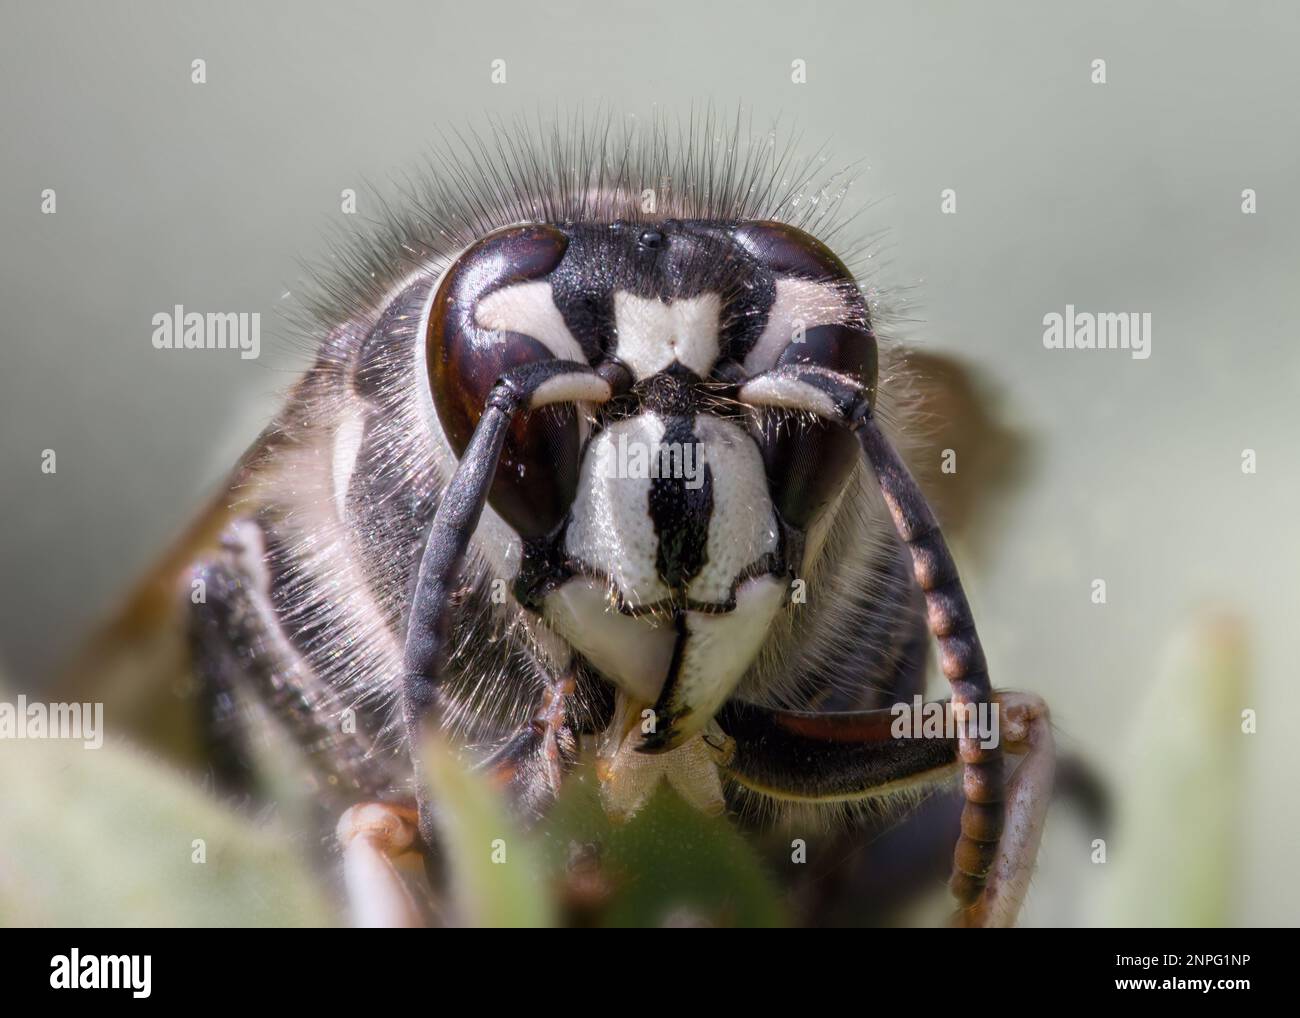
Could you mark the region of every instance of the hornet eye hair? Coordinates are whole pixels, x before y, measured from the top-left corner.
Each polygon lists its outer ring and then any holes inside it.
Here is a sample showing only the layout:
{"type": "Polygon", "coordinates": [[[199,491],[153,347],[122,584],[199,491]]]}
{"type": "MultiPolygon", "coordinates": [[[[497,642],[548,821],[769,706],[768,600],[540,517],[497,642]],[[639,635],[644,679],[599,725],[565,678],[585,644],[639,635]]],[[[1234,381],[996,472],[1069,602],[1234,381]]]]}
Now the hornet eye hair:
{"type": "MultiPolygon", "coordinates": [[[[579,759],[594,760],[604,807],[615,818],[634,814],[663,779],[696,808],[760,825],[814,809],[834,821],[959,780],[965,797],[951,883],[963,925],[1011,925],[1027,888],[1054,774],[1047,708],[1033,696],[995,692],[960,577],[935,517],[889,436],[907,442],[905,362],[877,333],[888,316],[847,267],[867,250],[846,240],[851,172],[827,172],[825,156],[796,157],[799,142],[702,115],[681,124],[603,118],[452,133],[365,236],[342,241],[299,325],[316,346],[315,361],[236,473],[218,514],[228,521],[218,550],[200,558],[185,582],[203,581],[207,602],[187,605],[192,658],[213,703],[250,696],[267,707],[311,757],[322,803],[334,811],[348,862],[417,848],[440,881],[438,803],[421,779],[420,755],[431,732],[454,740],[507,790],[522,817],[542,818],[579,759]],[[899,705],[920,704],[929,637],[952,690],[942,733],[899,724],[899,705]],[[1004,752],[1025,757],[1006,782],[1004,752]]],[[[358,915],[373,915],[380,890],[348,880],[358,915]]],[[[243,753],[229,747],[216,755],[237,770],[243,753]]]]}

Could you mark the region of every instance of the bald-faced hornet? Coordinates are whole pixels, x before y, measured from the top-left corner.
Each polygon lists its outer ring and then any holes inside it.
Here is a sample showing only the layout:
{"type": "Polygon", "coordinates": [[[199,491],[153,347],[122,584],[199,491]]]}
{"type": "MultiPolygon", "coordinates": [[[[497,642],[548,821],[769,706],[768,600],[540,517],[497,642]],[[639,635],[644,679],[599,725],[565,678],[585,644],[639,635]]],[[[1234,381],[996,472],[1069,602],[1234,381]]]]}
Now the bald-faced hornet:
{"type": "Polygon", "coordinates": [[[934,515],[888,437],[898,362],[878,345],[871,304],[845,264],[816,234],[826,223],[802,176],[771,148],[697,139],[677,152],[655,131],[617,145],[498,141],[499,150],[446,161],[406,219],[394,215],[378,241],[349,253],[349,267],[319,308],[320,351],[283,412],[246,459],[222,509],[233,515],[218,552],[200,559],[188,580],[206,593],[189,611],[194,660],[215,697],[253,693],[315,758],[323,792],[349,809],[340,830],[349,852],[438,851],[438,805],[415,774],[426,731],[454,732],[509,789],[522,814],[541,816],[581,754],[594,753],[606,810],[626,817],[665,779],[700,810],[770,814],[784,804],[842,809],[962,778],[965,802],[951,885],[964,923],[1011,923],[1028,880],[1053,772],[1047,712],[1036,698],[995,693],[965,595],[934,515]],[[898,728],[895,705],[922,691],[925,655],[912,652],[930,630],[951,688],[958,727],[937,737],[898,728]],[[980,738],[966,710],[1001,709],[1000,738],[980,738]],[[1003,781],[1003,751],[1027,755],[1010,784],[1003,781]]]}

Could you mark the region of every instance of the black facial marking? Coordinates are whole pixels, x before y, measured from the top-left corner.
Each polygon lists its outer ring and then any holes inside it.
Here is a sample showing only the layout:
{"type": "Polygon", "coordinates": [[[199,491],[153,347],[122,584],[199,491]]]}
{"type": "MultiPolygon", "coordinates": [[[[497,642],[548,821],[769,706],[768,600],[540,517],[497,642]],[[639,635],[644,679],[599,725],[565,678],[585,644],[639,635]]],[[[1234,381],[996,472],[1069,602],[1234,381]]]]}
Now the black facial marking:
{"type": "Polygon", "coordinates": [[[732,237],[731,225],[693,220],[667,220],[655,226],[630,229],[623,222],[605,226],[582,224],[563,226],[569,244],[563,258],[550,276],[553,300],[571,332],[593,364],[616,345],[613,293],[623,290],[638,297],[668,301],[693,298],[708,293],[719,294],[723,304],[720,345],[724,358],[741,359],[761,332],[775,293],[773,272],[732,237]]]}
{"type": "Polygon", "coordinates": [[[644,753],[655,753],[671,748],[670,739],[675,735],[676,727],[692,713],[689,709],[672,708],[680,678],[689,636],[684,612],[676,611],[673,620],[676,637],[667,675],[654,710],[656,717],[655,731],[645,735],[636,751],[644,753]]]}
{"type": "MultiPolygon", "coordinates": [[[[670,589],[681,590],[700,572],[707,560],[707,544],[709,524],[713,509],[713,484],[711,468],[706,462],[700,486],[691,488],[685,476],[662,476],[652,479],[649,495],[649,511],[658,539],[656,566],[659,576],[670,589]]],[[[698,456],[699,441],[694,433],[692,417],[672,416],[666,418],[662,442],[665,447],[682,450],[693,446],[693,454],[698,456]]]]}
{"type": "Polygon", "coordinates": [[[660,476],[651,476],[648,509],[658,540],[656,569],[663,582],[673,590],[683,589],[707,562],[707,536],[713,505],[712,471],[706,463],[698,487],[689,487],[683,466],[687,452],[699,465],[701,445],[694,431],[698,378],[686,368],[675,366],[639,382],[632,390],[642,412],[655,413],[666,425],[658,449],[650,451],[660,476]]]}
{"type": "Polygon", "coordinates": [[[675,364],[667,369],[641,381],[633,387],[633,393],[638,399],[643,410],[666,416],[673,415],[693,417],[696,411],[696,395],[693,384],[698,382],[698,377],[687,368],[675,364]]]}
{"type": "Polygon", "coordinates": [[[546,595],[572,578],[575,572],[563,548],[564,527],[560,527],[552,534],[541,538],[523,539],[521,563],[513,585],[513,592],[516,600],[527,609],[540,614],[546,595]]]}

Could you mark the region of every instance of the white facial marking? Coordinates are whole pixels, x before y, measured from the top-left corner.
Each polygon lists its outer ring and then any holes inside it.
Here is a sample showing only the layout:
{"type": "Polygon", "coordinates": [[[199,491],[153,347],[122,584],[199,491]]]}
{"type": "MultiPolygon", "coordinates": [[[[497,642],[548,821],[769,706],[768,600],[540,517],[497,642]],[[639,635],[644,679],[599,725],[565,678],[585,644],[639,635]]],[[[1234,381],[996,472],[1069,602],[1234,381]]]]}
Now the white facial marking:
{"type": "Polygon", "coordinates": [[[585,363],[586,359],[579,344],[570,331],[554,302],[550,283],[546,281],[533,281],[504,287],[481,299],[478,303],[475,314],[476,323],[482,328],[520,333],[535,339],[546,347],[559,359],[585,363]]]}
{"type": "MultiPolygon", "coordinates": [[[[736,685],[767,636],[773,616],[784,602],[785,581],[771,576],[755,577],[735,588],[743,571],[779,547],[780,536],[759,450],[746,430],[734,423],[701,413],[693,422],[701,463],[711,471],[713,508],[708,524],[706,562],[685,590],[690,600],[722,607],[737,590],[734,612],[685,612],[687,636],[673,703],[694,708],[688,726],[703,725],[736,685]]],[[[626,604],[638,607],[667,599],[671,593],[655,568],[660,543],[648,508],[653,480],[642,470],[629,471],[631,447],[661,450],[666,426],[660,416],[649,412],[610,424],[587,448],[565,543],[565,551],[608,576],[626,604]]],[[[623,616],[611,607],[607,588],[600,580],[577,576],[547,596],[544,611],[549,623],[604,674],[639,703],[655,704],[669,673],[678,632],[663,618],[623,616]]]]}
{"type": "MultiPolygon", "coordinates": [[[[648,510],[652,480],[641,467],[658,467],[665,425],[657,415],[648,413],[613,424],[594,439],[585,456],[565,543],[566,551],[609,576],[629,606],[647,605],[668,597],[671,593],[657,573],[659,539],[648,510]]],[[[750,435],[734,423],[702,414],[694,420],[698,444],[692,450],[691,465],[697,468],[701,485],[705,468],[711,471],[713,507],[707,538],[707,559],[701,571],[690,581],[686,593],[693,600],[714,604],[725,604],[741,571],[779,547],[779,535],[761,456],[750,435]]]]}
{"type": "Polygon", "coordinates": [[[739,395],[741,401],[756,406],[768,406],[810,411],[826,419],[839,420],[842,416],[837,409],[834,401],[829,394],[813,385],[795,377],[782,377],[770,375],[764,375],[747,382],[741,389],[739,395]]]}
{"type": "Polygon", "coordinates": [[[668,622],[647,617],[624,616],[609,605],[604,582],[579,576],[547,595],[544,602],[545,617],[556,631],[581,652],[598,669],[641,703],[654,703],[669,671],[677,633],[668,622]]]}
{"type": "Polygon", "coordinates": [[[610,385],[603,379],[596,375],[575,371],[558,375],[544,382],[535,389],[529,401],[529,408],[534,409],[550,404],[564,402],[588,402],[599,403],[608,400],[611,395],[610,385]]]}
{"type": "Polygon", "coordinates": [[[847,301],[844,285],[812,281],[794,277],[784,277],[777,280],[775,286],[775,298],[763,331],[745,358],[743,366],[751,376],[774,368],[781,352],[791,343],[796,323],[801,323],[805,330],[821,325],[849,323],[854,315],[847,301]]]}
{"type": "Polygon", "coordinates": [[[670,592],[656,572],[658,540],[649,511],[649,497],[652,480],[645,476],[620,476],[618,451],[620,438],[627,447],[658,450],[666,427],[656,415],[646,414],[613,423],[590,443],[582,464],[578,489],[565,542],[566,550],[609,576],[630,606],[649,604],[668,597],[670,592]]]}
{"type": "Polygon", "coordinates": [[[615,355],[640,379],[655,374],[677,361],[702,377],[708,376],[719,356],[719,330],[721,302],[717,294],[704,294],[690,299],[678,299],[668,303],[652,298],[641,298],[625,291],[616,291],[613,299],[616,327],[615,355]]]}
{"type": "Polygon", "coordinates": [[[707,539],[707,559],[702,569],[689,583],[686,594],[696,602],[723,603],[730,597],[732,587],[740,573],[764,555],[775,551],[779,544],[779,534],[767,484],[765,469],[758,448],[747,432],[732,422],[702,414],[695,418],[694,431],[703,446],[703,462],[711,469],[713,504],[707,539]]]}
{"type": "Polygon", "coordinates": [[[679,723],[682,734],[692,734],[703,728],[730,695],[767,638],[772,620],[784,602],[785,583],[768,574],[748,580],[737,590],[735,611],[724,614],[687,613],[686,622],[689,635],[672,699],[674,705],[689,705],[692,709],[691,716],[679,723]]]}

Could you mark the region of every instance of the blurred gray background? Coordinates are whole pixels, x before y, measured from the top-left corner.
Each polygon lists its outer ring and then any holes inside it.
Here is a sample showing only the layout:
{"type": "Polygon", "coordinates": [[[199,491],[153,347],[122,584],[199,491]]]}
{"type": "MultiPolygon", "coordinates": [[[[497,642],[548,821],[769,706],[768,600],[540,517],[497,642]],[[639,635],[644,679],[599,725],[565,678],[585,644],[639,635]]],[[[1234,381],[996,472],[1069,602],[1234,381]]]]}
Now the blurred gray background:
{"type": "Polygon", "coordinates": [[[275,314],[302,284],[301,261],[320,261],[342,190],[415,170],[441,128],[483,116],[606,104],[637,114],[744,103],[759,124],[779,115],[845,161],[864,159],[859,195],[877,200],[863,226],[886,231],[873,282],[909,293],[914,317],[902,339],[969,360],[997,388],[1005,421],[1035,437],[1033,470],[1004,507],[967,575],[997,682],[1047,694],[1064,738],[1125,781],[1122,747],[1139,738],[1129,709],[1162,666],[1170,640],[1213,609],[1244,619],[1251,673],[1242,703],[1260,713],[1246,758],[1236,918],[1283,924],[1297,919],[1294,882],[1279,883],[1300,845],[1294,725],[1300,713],[1293,653],[1300,540],[1296,316],[1300,190],[1300,8],[1288,3],[645,3],[4,3],[0,42],[0,299],[4,312],[0,365],[0,662],[24,686],[69,655],[80,636],[197,509],[272,412],[304,359],[275,314]],[[174,305],[263,312],[263,357],[252,362],[224,352],[162,353],[150,347],[151,315],[174,305]],[[1044,350],[1042,316],[1069,303],[1091,311],[1150,311],[1153,356],[1044,350]],[[941,189],[957,190],[958,214],[940,215],[941,189]],[[1107,579],[1108,604],[1090,603],[1092,579],[1107,579]],[[1258,214],[1241,214],[1242,189],[1258,192],[1258,214]],[[1258,474],[1241,473],[1242,449],[1257,450],[1258,474]],[[57,190],[57,214],[40,214],[44,188],[57,190]],[[1089,82],[1093,59],[1107,61],[1107,84],[1089,82]],[[57,451],[57,474],[40,472],[42,449],[57,451]],[[492,60],[507,61],[507,84],[490,83],[492,60]],[[190,83],[193,59],[207,61],[207,84],[190,83]],[[791,83],[793,59],[807,61],[807,84],[791,83]]]}

